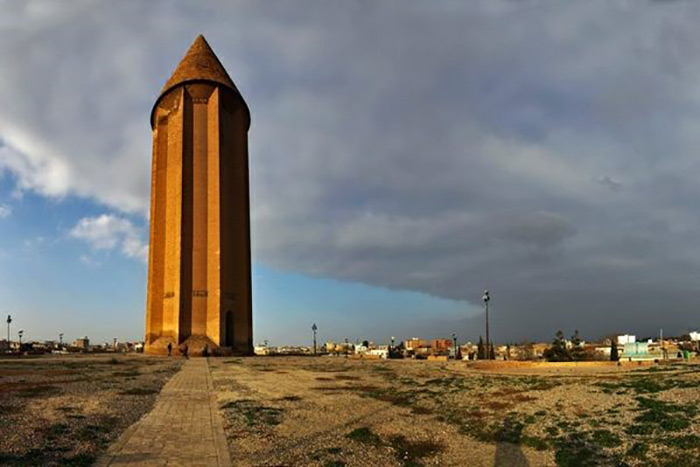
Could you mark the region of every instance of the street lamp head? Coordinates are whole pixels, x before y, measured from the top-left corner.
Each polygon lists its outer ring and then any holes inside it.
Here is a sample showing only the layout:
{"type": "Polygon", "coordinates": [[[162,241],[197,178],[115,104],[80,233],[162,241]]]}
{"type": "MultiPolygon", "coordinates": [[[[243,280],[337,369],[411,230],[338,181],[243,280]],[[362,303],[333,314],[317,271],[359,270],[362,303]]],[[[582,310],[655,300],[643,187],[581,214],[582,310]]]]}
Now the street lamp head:
{"type": "Polygon", "coordinates": [[[484,294],[482,298],[483,301],[486,302],[490,301],[490,296],[489,291],[488,289],[484,291],[484,294]]]}
{"type": "Polygon", "coordinates": [[[315,331],[318,329],[315,323],[312,325],[312,330],[315,331]]]}
{"type": "Polygon", "coordinates": [[[9,314],[8,314],[7,318],[7,322],[9,325],[12,321],[11,315],[9,314]]]}

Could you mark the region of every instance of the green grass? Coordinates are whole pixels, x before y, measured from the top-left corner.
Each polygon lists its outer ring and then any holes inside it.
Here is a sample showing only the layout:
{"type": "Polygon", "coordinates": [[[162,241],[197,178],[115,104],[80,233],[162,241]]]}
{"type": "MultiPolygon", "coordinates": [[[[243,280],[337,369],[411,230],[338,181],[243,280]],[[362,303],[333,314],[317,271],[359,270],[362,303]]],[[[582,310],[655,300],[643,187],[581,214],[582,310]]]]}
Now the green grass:
{"type": "Polygon", "coordinates": [[[665,431],[680,431],[689,427],[691,420],[697,413],[697,407],[693,404],[687,404],[681,405],[650,398],[640,396],[636,398],[641,414],[634,419],[638,424],[651,426],[655,429],[665,431]]]}
{"type": "Polygon", "coordinates": [[[669,447],[677,448],[685,450],[692,449],[696,449],[700,448],[700,437],[691,433],[690,435],[679,436],[666,438],[661,440],[662,444],[663,444],[669,447]]]}
{"type": "Polygon", "coordinates": [[[361,427],[352,431],[346,435],[347,438],[364,444],[373,446],[377,446],[381,445],[381,438],[376,434],[368,427],[361,427]]]}
{"type": "Polygon", "coordinates": [[[157,394],[159,391],[155,389],[149,388],[130,388],[126,390],[121,392],[120,394],[125,395],[148,395],[157,394]]]}
{"type": "Polygon", "coordinates": [[[361,391],[361,395],[364,397],[369,397],[378,400],[391,403],[393,405],[406,407],[414,404],[416,400],[416,394],[411,391],[400,391],[392,387],[388,388],[376,388],[365,391],[361,391]]]}
{"type": "Polygon", "coordinates": [[[603,457],[599,449],[582,433],[572,433],[566,436],[558,438],[554,440],[555,456],[555,460],[558,466],[563,467],[586,467],[595,465],[599,465],[603,463],[603,457]]]}
{"type": "Polygon", "coordinates": [[[621,445],[622,441],[620,437],[616,434],[608,430],[604,429],[597,429],[592,434],[592,441],[596,444],[604,447],[611,448],[617,447],[621,445]]]}
{"type": "Polygon", "coordinates": [[[637,459],[645,459],[647,453],[649,449],[648,445],[642,442],[635,442],[627,451],[626,456],[637,459]]]}
{"type": "Polygon", "coordinates": [[[274,426],[279,425],[282,421],[284,410],[280,408],[264,406],[255,401],[249,400],[239,400],[229,402],[223,405],[222,409],[228,414],[235,417],[243,417],[248,427],[263,426],[274,426]]]}
{"type": "Polygon", "coordinates": [[[444,449],[443,445],[434,441],[429,440],[421,441],[412,441],[401,435],[397,435],[390,438],[389,444],[393,449],[397,460],[404,466],[419,466],[423,465],[421,461],[424,457],[432,456],[440,452],[444,449]]]}
{"type": "Polygon", "coordinates": [[[35,398],[42,397],[48,395],[52,393],[56,393],[60,392],[60,388],[51,385],[45,384],[40,385],[32,386],[21,388],[17,391],[17,396],[24,398],[35,398]]]}

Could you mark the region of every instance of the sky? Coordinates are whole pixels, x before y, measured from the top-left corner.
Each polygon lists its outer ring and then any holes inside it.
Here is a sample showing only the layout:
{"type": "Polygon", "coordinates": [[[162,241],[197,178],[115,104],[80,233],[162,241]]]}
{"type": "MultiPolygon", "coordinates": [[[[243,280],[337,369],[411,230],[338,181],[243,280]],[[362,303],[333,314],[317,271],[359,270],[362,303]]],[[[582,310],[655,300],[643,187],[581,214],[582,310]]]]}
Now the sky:
{"type": "Polygon", "coordinates": [[[586,1],[522,0],[423,1],[400,0],[197,1],[0,0],[0,314],[13,314],[13,332],[22,328],[29,339],[88,336],[93,340],[141,339],[144,333],[151,142],[149,112],[161,88],[197,34],[203,33],[250,106],[252,122],[249,134],[253,257],[254,341],[275,344],[309,344],[311,323],[318,324],[320,340],[402,340],[410,336],[439,337],[458,333],[460,340],[477,339],[484,327],[482,292],[491,289],[491,335],[496,341],[549,340],[558,329],[593,339],[613,333],[678,334],[700,327],[700,33],[700,3],[677,0],[586,1]]]}

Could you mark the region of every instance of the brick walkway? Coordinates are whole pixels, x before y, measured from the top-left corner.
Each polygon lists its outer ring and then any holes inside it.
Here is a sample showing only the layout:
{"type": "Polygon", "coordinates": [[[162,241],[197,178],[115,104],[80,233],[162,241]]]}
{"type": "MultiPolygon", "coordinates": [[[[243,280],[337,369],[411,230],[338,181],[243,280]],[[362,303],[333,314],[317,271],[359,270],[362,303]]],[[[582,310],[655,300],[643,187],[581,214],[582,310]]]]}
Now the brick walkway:
{"type": "Polygon", "coordinates": [[[162,466],[166,465],[197,466],[214,466],[229,467],[231,463],[221,420],[212,389],[212,382],[206,358],[197,358],[186,361],[180,371],[169,380],[163,388],[152,411],[128,429],[108,450],[106,454],[97,462],[97,466],[162,466]]]}

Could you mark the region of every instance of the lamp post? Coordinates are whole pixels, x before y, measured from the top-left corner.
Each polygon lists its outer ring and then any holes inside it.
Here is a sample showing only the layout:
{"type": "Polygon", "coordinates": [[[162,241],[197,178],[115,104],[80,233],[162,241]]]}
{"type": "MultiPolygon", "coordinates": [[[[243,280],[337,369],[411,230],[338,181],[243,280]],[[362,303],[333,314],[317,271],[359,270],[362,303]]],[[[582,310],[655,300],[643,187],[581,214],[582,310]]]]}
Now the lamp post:
{"type": "Polygon", "coordinates": [[[8,347],[9,349],[10,341],[10,325],[12,321],[11,315],[8,314],[7,319],[7,337],[8,347]]]}
{"type": "Polygon", "coordinates": [[[63,333],[59,333],[59,347],[62,347],[62,343],[63,335],[64,335],[63,333]]]}
{"type": "Polygon", "coordinates": [[[452,333],[452,337],[454,345],[453,347],[454,355],[454,359],[457,360],[457,337],[456,333],[452,333]]]}
{"type": "Polygon", "coordinates": [[[485,305],[486,329],[486,349],[487,359],[491,359],[490,347],[489,330],[489,306],[490,298],[489,291],[487,288],[484,292],[482,299],[485,305]]]}
{"type": "Polygon", "coordinates": [[[24,332],[21,328],[18,332],[19,342],[19,351],[21,355],[22,347],[22,337],[24,332]]]}
{"type": "Polygon", "coordinates": [[[317,352],[317,350],[316,333],[318,328],[317,327],[315,323],[314,323],[311,328],[313,332],[313,352],[315,356],[317,352]]]}

